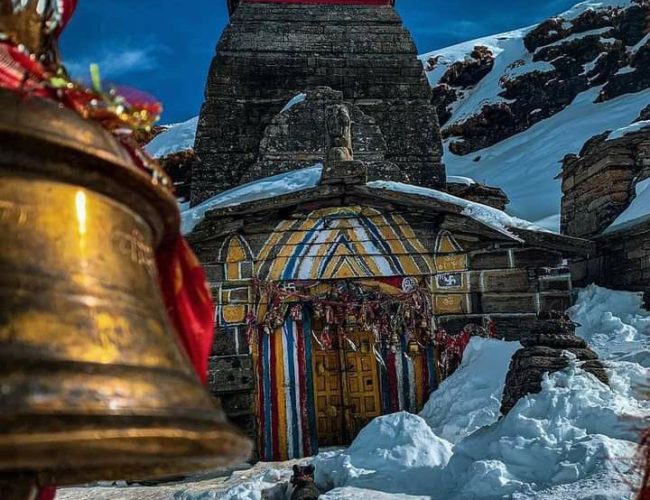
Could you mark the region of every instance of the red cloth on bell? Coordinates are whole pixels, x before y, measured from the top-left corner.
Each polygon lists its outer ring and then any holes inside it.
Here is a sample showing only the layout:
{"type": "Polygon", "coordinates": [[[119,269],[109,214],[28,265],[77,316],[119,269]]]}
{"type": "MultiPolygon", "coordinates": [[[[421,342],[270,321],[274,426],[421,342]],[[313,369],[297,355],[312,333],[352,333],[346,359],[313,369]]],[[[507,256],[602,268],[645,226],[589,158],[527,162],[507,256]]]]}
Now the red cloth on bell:
{"type": "Polygon", "coordinates": [[[203,384],[207,382],[208,359],[211,351],[214,333],[214,308],[211,295],[203,268],[184,238],[179,235],[173,242],[158,251],[157,260],[161,288],[169,316],[192,363],[203,384]]]}

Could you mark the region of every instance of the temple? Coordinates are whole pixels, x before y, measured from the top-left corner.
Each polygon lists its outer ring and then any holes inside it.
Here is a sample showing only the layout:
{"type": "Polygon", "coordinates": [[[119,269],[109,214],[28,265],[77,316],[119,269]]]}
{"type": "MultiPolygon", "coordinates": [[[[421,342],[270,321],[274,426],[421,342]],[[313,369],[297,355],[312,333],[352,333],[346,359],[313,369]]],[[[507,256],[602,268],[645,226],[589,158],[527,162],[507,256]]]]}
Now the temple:
{"type": "MultiPolygon", "coordinates": [[[[571,256],[586,258],[595,250],[591,242],[545,231],[501,211],[508,201],[500,190],[472,184],[454,186],[445,179],[437,117],[413,41],[389,1],[231,2],[232,19],[222,36],[211,68],[196,141],[197,156],[191,185],[193,207],[184,214],[183,229],[207,271],[216,303],[217,333],[210,364],[210,389],[221,398],[228,417],[257,439],[258,457],[268,461],[313,455],[324,446],[349,444],[366,423],[376,416],[402,410],[418,412],[441,381],[457,368],[470,337],[478,335],[517,340],[531,333],[556,333],[558,319],[571,303],[571,278],[566,259],[571,256]]],[[[513,374],[508,405],[540,381],[513,374]]],[[[548,350],[561,357],[562,349],[548,350]]]]}
{"type": "Polygon", "coordinates": [[[274,145],[279,151],[265,147],[277,138],[275,124],[289,101],[312,89],[326,87],[355,108],[353,135],[361,142],[366,140],[368,128],[374,131],[366,148],[359,144],[356,151],[380,156],[384,167],[371,170],[371,177],[405,181],[428,187],[444,187],[445,178],[437,117],[431,102],[430,90],[412,38],[388,0],[339,1],[234,2],[230,4],[232,14],[230,23],[221,36],[210,70],[200,117],[195,148],[198,160],[193,168],[191,198],[192,204],[197,204],[215,194],[248,181],[289,170],[308,166],[323,155],[322,133],[312,139],[296,136],[292,141],[274,145]],[[288,152],[293,159],[269,167],[264,161],[288,152]],[[296,151],[310,153],[295,156],[296,151]]]}

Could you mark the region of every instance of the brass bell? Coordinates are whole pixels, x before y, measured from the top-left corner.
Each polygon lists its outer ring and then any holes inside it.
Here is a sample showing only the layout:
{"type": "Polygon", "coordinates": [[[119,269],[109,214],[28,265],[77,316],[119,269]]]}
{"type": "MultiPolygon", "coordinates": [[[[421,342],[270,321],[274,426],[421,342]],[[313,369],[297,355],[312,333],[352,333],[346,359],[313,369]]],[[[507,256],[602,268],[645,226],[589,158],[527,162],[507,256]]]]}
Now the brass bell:
{"type": "Polygon", "coordinates": [[[247,460],[252,444],[227,423],[223,411],[199,382],[169,322],[158,285],[153,251],[178,227],[179,214],[174,197],[136,167],[130,157],[108,131],[49,101],[25,98],[0,89],[0,477],[32,475],[42,484],[64,485],[98,480],[155,478],[198,471],[247,460]]]}

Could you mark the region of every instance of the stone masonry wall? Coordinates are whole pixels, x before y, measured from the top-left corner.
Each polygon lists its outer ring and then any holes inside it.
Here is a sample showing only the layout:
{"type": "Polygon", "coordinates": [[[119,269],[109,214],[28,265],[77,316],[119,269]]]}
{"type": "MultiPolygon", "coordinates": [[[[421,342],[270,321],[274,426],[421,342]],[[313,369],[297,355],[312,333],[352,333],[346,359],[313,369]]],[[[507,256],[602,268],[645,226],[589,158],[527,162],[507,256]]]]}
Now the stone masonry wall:
{"type": "Polygon", "coordinates": [[[565,158],[563,172],[562,231],[569,235],[595,239],[598,249],[597,254],[587,259],[572,262],[572,271],[574,282],[581,287],[592,282],[611,288],[634,291],[648,292],[648,307],[650,307],[650,223],[643,223],[615,232],[603,233],[630,204],[634,198],[636,184],[650,177],[650,130],[646,129],[610,141],[606,140],[607,134],[592,138],[584,147],[579,156],[572,155],[565,158]]]}
{"type": "Polygon", "coordinates": [[[579,156],[569,155],[564,160],[562,189],[563,193],[562,206],[562,232],[569,235],[586,238],[592,238],[604,231],[629,205],[634,195],[636,183],[650,174],[650,131],[646,130],[607,142],[606,135],[595,137],[587,143],[579,156]]]}
{"type": "Polygon", "coordinates": [[[343,93],[343,97],[375,120],[386,140],[386,161],[396,164],[409,178],[411,183],[429,187],[444,187],[444,168],[441,162],[442,148],[435,108],[430,104],[431,93],[413,41],[395,10],[390,7],[377,7],[275,4],[241,4],[233,15],[219,42],[210,71],[198,128],[195,148],[198,159],[193,170],[192,203],[196,204],[214,194],[237,185],[247,176],[258,159],[261,139],[266,128],[292,97],[304,90],[326,86],[343,93]]]}

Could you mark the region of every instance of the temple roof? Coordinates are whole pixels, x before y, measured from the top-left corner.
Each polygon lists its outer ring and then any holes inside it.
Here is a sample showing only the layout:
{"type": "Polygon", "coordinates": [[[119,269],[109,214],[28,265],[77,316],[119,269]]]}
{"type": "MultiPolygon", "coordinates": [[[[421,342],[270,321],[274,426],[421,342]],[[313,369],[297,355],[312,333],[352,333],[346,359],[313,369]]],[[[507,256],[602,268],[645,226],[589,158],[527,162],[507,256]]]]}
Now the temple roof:
{"type": "Polygon", "coordinates": [[[322,165],[317,165],[252,182],[227,191],[211,198],[197,206],[183,212],[183,234],[191,234],[206,219],[212,220],[236,218],[242,220],[247,215],[271,212],[278,209],[285,209],[302,204],[345,197],[357,200],[357,204],[372,204],[375,200],[408,210],[451,216],[449,224],[463,225],[463,220],[472,222],[472,230],[494,239],[532,245],[579,254],[590,254],[594,248],[594,244],[584,239],[570,237],[549,231],[524,220],[509,215],[501,210],[457,197],[441,191],[397,182],[381,181],[353,184],[325,184],[321,180],[322,165]]]}

